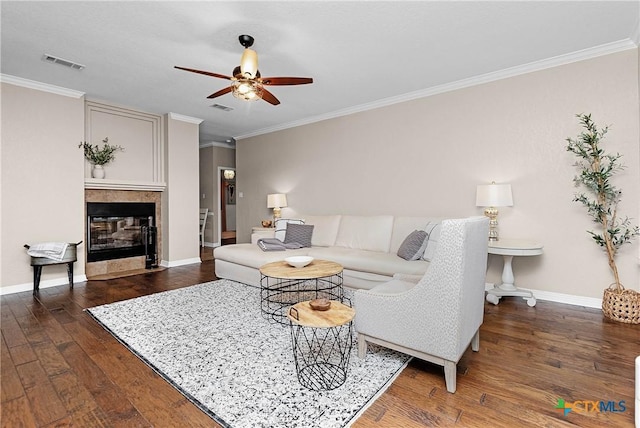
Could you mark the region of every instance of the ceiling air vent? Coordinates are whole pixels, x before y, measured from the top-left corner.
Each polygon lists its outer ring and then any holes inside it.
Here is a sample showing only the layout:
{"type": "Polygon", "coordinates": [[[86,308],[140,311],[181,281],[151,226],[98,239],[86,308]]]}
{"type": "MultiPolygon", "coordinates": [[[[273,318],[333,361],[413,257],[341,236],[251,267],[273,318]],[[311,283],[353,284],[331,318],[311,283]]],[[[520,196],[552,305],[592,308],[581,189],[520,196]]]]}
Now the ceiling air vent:
{"type": "Polygon", "coordinates": [[[85,66],[84,65],[67,60],[47,54],[43,54],[43,60],[47,62],[58,64],[77,70],[81,70],[85,68],[85,66]]]}
{"type": "Polygon", "coordinates": [[[230,107],[223,105],[218,104],[214,104],[210,106],[210,107],[221,110],[226,111],[230,111],[235,110],[231,107],[230,107]]]}

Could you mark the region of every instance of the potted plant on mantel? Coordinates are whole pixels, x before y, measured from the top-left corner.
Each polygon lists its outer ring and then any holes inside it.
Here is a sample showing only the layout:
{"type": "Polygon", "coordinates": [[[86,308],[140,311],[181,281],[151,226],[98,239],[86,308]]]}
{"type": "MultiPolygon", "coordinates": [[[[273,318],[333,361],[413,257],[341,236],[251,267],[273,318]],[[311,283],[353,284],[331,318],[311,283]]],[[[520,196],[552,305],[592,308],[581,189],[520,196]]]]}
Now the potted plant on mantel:
{"type": "Polygon", "coordinates": [[[632,226],[628,217],[620,218],[617,209],[623,192],[611,183],[611,178],[624,167],[619,161],[622,154],[606,154],[600,145],[609,127],[599,129],[592,120],[590,114],[576,115],[585,130],[574,139],[568,138],[566,149],[578,158],[575,164],[580,173],[574,177],[575,186],[584,186],[590,194],[578,193],[574,196],[574,201],[579,202],[585,207],[595,223],[600,224],[601,232],[587,231],[598,246],[604,247],[615,282],[604,290],[602,309],[605,316],[616,321],[633,324],[640,324],[640,293],[634,290],[625,289],[620,280],[615,260],[618,249],[625,243],[629,243],[640,234],[638,226],[632,226]]]}
{"type": "Polygon", "coordinates": [[[103,166],[115,159],[115,152],[124,150],[124,148],[118,145],[112,145],[108,144],[108,137],[101,141],[105,144],[100,148],[99,144],[93,145],[85,142],[81,142],[78,147],[84,149],[84,156],[92,165],[92,177],[101,179],[105,177],[105,172],[103,166]]]}

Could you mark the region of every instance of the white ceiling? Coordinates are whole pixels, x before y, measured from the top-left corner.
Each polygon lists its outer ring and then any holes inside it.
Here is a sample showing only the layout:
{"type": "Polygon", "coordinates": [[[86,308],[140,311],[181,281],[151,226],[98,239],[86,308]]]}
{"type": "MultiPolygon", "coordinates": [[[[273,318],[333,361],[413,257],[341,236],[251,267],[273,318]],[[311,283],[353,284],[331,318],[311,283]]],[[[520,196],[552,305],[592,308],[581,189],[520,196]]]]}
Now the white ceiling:
{"type": "Polygon", "coordinates": [[[440,1],[336,2],[314,1],[292,2],[203,2],[185,2],[1,1],[1,73],[84,92],[88,98],[115,103],[154,113],[174,113],[201,119],[201,142],[241,138],[425,95],[473,81],[517,73],[638,45],[640,22],[640,1],[440,1]],[[235,99],[230,93],[211,101],[205,97],[227,85],[228,81],[173,69],[175,65],[206,70],[228,75],[238,63],[243,49],[237,40],[240,33],[254,36],[261,75],[313,77],[312,85],[268,87],[282,103],[275,107],[263,101],[247,102],[235,99]],[[86,65],[81,72],[41,60],[45,53],[86,65]],[[234,108],[230,113],[209,107],[215,103],[234,108]]]}

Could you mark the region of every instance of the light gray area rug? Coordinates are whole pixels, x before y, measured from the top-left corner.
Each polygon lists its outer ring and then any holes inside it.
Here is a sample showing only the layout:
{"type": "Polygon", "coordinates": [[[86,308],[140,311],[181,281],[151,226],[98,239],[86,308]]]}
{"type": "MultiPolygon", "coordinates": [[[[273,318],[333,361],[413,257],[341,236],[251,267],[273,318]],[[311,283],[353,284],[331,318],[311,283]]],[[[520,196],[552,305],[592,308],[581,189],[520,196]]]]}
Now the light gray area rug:
{"type": "Polygon", "coordinates": [[[377,396],[381,394],[407,364],[409,356],[371,345],[366,359],[358,359],[355,339],[349,364],[346,383],[334,390],[315,392],[301,386],[296,375],[289,327],[270,323],[260,313],[260,289],[227,280],[221,280],[86,309],[102,326],[201,409],[222,425],[236,428],[253,427],[319,427],[324,428],[349,426],[377,396]]]}

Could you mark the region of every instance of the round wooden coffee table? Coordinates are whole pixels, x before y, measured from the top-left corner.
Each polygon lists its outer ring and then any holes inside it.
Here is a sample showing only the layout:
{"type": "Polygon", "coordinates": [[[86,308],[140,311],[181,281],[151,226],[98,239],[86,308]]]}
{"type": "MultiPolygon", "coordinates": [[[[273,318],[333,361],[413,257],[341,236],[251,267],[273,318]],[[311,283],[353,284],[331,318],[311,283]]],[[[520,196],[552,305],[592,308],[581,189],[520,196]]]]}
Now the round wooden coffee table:
{"type": "Polygon", "coordinates": [[[295,268],[283,261],[274,262],[263,265],[260,269],[261,277],[261,309],[264,316],[281,324],[288,324],[286,310],[290,306],[302,301],[322,298],[343,301],[343,267],[338,263],[325,260],[314,260],[308,265],[301,268],[295,268]]]}
{"type": "Polygon", "coordinates": [[[350,356],[353,344],[352,322],[355,316],[355,310],[349,306],[337,301],[332,301],[329,309],[324,311],[313,310],[308,301],[302,301],[290,307],[287,315],[291,328],[292,342],[297,375],[299,382],[306,388],[317,391],[322,390],[332,390],[342,385],[346,380],[350,356]]]}

